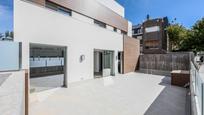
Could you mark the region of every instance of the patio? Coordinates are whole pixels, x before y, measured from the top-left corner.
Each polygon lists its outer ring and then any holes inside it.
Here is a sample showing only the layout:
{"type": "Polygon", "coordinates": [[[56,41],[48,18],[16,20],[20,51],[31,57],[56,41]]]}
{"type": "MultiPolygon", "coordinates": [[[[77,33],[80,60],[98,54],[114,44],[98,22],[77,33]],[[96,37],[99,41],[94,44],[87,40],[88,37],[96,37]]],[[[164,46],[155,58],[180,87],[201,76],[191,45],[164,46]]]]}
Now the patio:
{"type": "Polygon", "coordinates": [[[123,75],[119,75],[116,77],[108,77],[97,79],[83,81],[75,83],[69,84],[69,88],[58,88],[41,92],[31,94],[30,113],[32,115],[95,115],[186,115],[186,89],[179,87],[170,85],[170,77],[138,73],[130,73],[123,75]]]}

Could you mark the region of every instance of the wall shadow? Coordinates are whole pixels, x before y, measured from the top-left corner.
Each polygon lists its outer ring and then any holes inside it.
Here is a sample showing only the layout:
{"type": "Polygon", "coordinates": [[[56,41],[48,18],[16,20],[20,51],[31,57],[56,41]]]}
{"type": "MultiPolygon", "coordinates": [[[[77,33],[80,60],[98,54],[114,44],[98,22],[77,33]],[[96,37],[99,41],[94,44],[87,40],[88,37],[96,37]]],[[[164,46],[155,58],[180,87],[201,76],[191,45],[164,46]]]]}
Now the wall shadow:
{"type": "Polygon", "coordinates": [[[170,83],[171,78],[170,77],[166,77],[162,79],[162,81],[158,84],[164,86],[166,86],[165,87],[159,95],[150,106],[147,110],[144,115],[186,115],[186,96],[187,90],[185,88],[174,86],[173,87],[170,83]]]}

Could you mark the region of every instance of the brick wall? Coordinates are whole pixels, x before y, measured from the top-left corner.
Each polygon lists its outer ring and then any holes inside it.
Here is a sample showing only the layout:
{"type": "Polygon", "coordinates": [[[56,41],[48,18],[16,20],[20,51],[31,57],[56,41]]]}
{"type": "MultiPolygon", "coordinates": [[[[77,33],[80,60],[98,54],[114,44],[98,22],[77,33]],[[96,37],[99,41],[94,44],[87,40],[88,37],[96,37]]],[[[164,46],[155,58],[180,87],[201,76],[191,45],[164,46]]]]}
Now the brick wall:
{"type": "Polygon", "coordinates": [[[140,41],[131,37],[125,36],[124,37],[124,64],[123,62],[124,66],[124,73],[133,72],[137,69],[138,61],[139,61],[140,49],[140,41]]]}

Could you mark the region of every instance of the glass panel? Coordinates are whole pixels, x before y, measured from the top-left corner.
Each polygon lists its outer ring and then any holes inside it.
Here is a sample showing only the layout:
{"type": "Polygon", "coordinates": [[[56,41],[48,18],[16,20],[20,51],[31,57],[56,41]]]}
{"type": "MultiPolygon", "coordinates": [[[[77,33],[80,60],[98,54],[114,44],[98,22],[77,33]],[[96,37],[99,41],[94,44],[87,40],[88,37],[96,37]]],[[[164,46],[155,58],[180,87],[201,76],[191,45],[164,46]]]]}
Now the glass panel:
{"type": "Polygon", "coordinates": [[[95,24],[101,27],[106,28],[106,24],[97,20],[94,20],[94,24],[95,24]]]}
{"type": "Polygon", "coordinates": [[[158,26],[152,26],[154,27],[149,27],[145,28],[145,32],[147,33],[160,31],[160,27],[158,26]]]}
{"type": "Polygon", "coordinates": [[[59,12],[67,15],[71,16],[71,11],[67,9],[60,7],[58,9],[59,12]]]}
{"type": "Polygon", "coordinates": [[[54,3],[47,1],[46,2],[46,7],[50,9],[54,10],[67,15],[71,16],[71,10],[68,9],[60,6],[54,3]]]}
{"type": "Polygon", "coordinates": [[[58,7],[57,9],[57,5],[51,2],[46,1],[46,2],[45,6],[50,9],[57,11],[58,7]]]}
{"type": "Polygon", "coordinates": [[[104,62],[103,60],[104,64],[104,69],[109,68],[111,67],[110,62],[110,57],[111,59],[110,54],[108,51],[104,51],[104,62]]]}
{"type": "Polygon", "coordinates": [[[18,67],[20,66],[19,63],[19,44],[20,43],[16,42],[0,41],[0,55],[1,53],[0,60],[0,71],[6,71],[17,70],[21,69],[18,67]]]}
{"type": "Polygon", "coordinates": [[[113,65],[114,64],[113,61],[114,57],[113,59],[114,53],[113,51],[104,51],[103,56],[103,69],[110,69],[111,74],[113,75],[114,74],[114,70],[113,65]]]}

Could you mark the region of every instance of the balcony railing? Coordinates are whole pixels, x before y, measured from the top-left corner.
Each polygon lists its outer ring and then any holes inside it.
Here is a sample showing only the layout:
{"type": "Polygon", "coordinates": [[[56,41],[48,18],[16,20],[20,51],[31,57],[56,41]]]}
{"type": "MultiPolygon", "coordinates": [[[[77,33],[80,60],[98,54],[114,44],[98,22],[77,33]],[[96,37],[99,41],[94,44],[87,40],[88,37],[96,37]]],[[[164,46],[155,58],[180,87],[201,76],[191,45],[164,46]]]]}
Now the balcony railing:
{"type": "Polygon", "coordinates": [[[190,84],[191,88],[190,86],[191,90],[191,101],[192,115],[203,115],[204,113],[204,76],[202,76],[201,72],[200,74],[196,66],[192,61],[191,63],[191,79],[190,83],[191,82],[190,84]]]}
{"type": "Polygon", "coordinates": [[[20,52],[20,48],[21,46],[19,42],[4,41],[0,41],[0,72],[5,71],[11,71],[20,70],[21,57],[20,52]]]}

